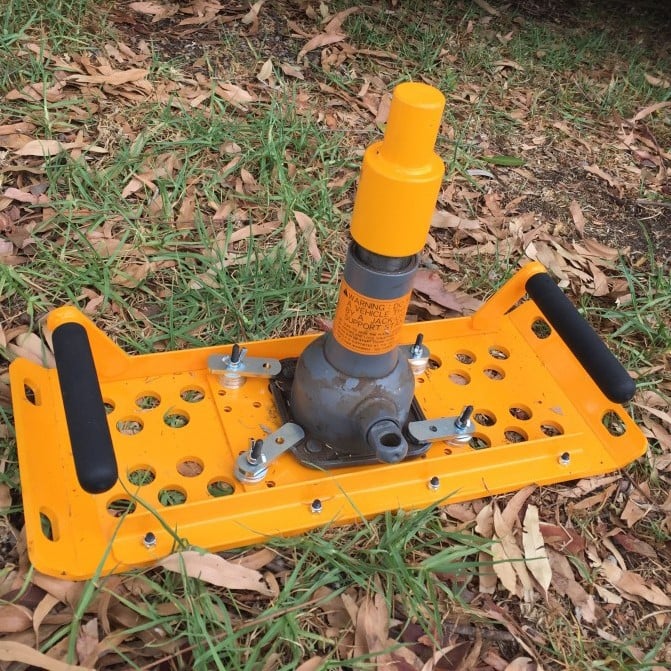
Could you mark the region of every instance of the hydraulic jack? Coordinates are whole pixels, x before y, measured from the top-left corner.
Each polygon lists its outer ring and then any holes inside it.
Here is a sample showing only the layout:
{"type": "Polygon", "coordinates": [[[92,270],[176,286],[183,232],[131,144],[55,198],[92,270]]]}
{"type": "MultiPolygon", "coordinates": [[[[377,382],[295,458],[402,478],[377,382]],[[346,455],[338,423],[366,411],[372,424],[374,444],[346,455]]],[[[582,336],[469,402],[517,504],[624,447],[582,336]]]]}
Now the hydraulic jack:
{"type": "Polygon", "coordinates": [[[384,139],[366,150],[351,225],[352,234],[332,330],[319,337],[313,335],[145,355],[128,355],[72,306],[56,309],[48,317],[56,362],[55,371],[18,358],[10,367],[29,555],[42,572],[78,579],[150,564],[173,550],[176,536],[193,545],[216,551],[301,532],[328,523],[346,523],[387,510],[408,509],[508,492],[531,483],[542,485],[596,474],[622,467],[645,451],[646,438],[621,406],[635,393],[632,379],[538,263],[528,263],[471,317],[414,324],[404,324],[413,279],[445,168],[434,150],[445,99],[440,92],[426,85],[408,83],[396,87],[384,139]]]}

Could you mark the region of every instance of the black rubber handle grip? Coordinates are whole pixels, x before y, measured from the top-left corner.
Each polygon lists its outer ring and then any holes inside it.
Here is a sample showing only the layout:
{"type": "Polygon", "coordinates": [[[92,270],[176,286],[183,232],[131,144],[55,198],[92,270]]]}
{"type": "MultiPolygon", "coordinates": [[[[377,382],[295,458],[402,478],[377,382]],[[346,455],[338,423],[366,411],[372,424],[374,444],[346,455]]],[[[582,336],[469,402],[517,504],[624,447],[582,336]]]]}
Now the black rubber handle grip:
{"type": "Polygon", "coordinates": [[[526,291],[537,305],[550,324],[556,331],[607,398],[616,403],[624,403],[630,400],[636,391],[635,382],[550,276],[546,273],[538,273],[526,281],[526,291]]]}
{"type": "Polygon", "coordinates": [[[86,330],[79,324],[73,322],[59,325],[53,333],[53,344],[57,371],[76,473],[80,486],[87,492],[95,494],[107,491],[117,482],[118,469],[96,370],[86,330]]]}

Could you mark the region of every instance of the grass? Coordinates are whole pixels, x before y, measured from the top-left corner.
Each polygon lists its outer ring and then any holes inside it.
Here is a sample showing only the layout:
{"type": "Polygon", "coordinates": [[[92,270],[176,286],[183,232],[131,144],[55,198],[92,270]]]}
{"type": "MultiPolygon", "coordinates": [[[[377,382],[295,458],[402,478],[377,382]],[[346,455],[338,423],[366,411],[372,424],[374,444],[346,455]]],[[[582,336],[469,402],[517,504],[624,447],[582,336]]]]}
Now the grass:
{"type": "MultiPolygon", "coordinates": [[[[30,170],[18,171],[13,153],[2,154],[1,188],[37,186],[50,200],[46,217],[40,205],[26,205],[16,226],[31,223],[24,264],[0,264],[0,305],[5,329],[24,326],[36,333],[47,311],[66,302],[88,308],[96,322],[129,351],[144,352],[266,338],[302,332],[332,313],[346,244],[347,223],[362,149],[380,133],[368,114],[349,103],[366,84],[377,97],[401,80],[426,78],[449,97],[438,149],[448,165],[440,206],[467,218],[491,220],[491,194],[502,207],[526,190],[543,199],[550,196],[544,177],[586,159],[552,124],[565,121],[577,137],[600,149],[595,155],[626,178],[627,159],[613,143],[613,120],[670,97],[671,90],[649,84],[644,74],[669,75],[671,62],[656,43],[662,28],[650,25],[649,4],[625,22],[593,2],[552,15],[533,15],[531,3],[512,3],[499,18],[487,18],[475,4],[415,1],[368,5],[345,21],[348,43],[358,49],[388,51],[395,59],[359,52],[324,72],[317,50],[302,65],[306,81],[282,75],[278,64],[292,59],[302,43],[287,37],[288,57],[264,31],[252,36],[238,23],[203,28],[203,59],[195,66],[175,31],[175,59],[165,57],[161,33],[152,34],[151,57],[118,67],[146,67],[153,87],[169,86],[165,99],[149,95],[132,105],[112,87],[102,92],[71,84],[66,97],[29,101],[0,99],[0,124],[31,121],[35,137],[73,142],[81,131],[85,144],[105,148],[23,161],[30,170]],[[179,98],[198,76],[208,79],[210,97],[194,108],[179,98]],[[296,211],[312,218],[320,261],[312,255],[308,236],[297,227],[295,244],[290,239],[296,211]],[[236,108],[215,87],[232,80],[257,98],[236,108]],[[271,55],[277,80],[271,85],[258,83],[254,75],[271,55]],[[523,156],[525,166],[494,165],[483,156],[523,156]],[[138,175],[142,182],[133,193],[124,192],[138,175]],[[532,146],[540,135],[548,139],[538,152],[532,146]],[[494,178],[474,177],[473,170],[490,171],[494,178]],[[343,97],[319,90],[324,82],[343,97]],[[213,216],[228,203],[224,217],[213,216]]],[[[74,641],[92,598],[113,594],[112,628],[125,642],[114,647],[126,668],[258,669],[295,669],[310,656],[325,656],[322,668],[375,668],[374,655],[365,650],[344,665],[337,647],[351,645],[357,619],[336,627],[334,620],[345,617],[347,597],[356,605],[379,594],[395,623],[394,638],[419,630],[439,649],[448,621],[469,621],[502,634],[476,592],[483,545],[467,523],[460,531],[436,509],[414,513],[391,513],[348,529],[331,529],[269,544],[277,556],[266,569],[279,578],[280,592],[272,602],[169,572],[145,571],[89,583],[74,624],[56,625],[40,642],[43,652],[74,641]]],[[[8,0],[0,20],[0,93],[38,83],[45,92],[56,82],[56,66],[38,53],[18,54],[29,40],[51,53],[96,60],[99,46],[130,29],[107,20],[112,7],[75,0],[8,0]]],[[[574,298],[630,369],[641,371],[640,388],[668,391],[668,372],[659,366],[671,347],[669,266],[655,254],[659,244],[650,239],[647,264],[638,265],[625,255],[609,276],[622,281],[630,300],[574,298]]],[[[638,629],[644,606],[624,604],[621,629],[609,629],[613,641],[570,616],[570,605],[553,592],[554,605],[534,604],[545,625],[538,648],[546,668],[652,669],[665,654],[666,629],[657,630],[651,617],[638,629]]],[[[515,270],[523,248],[497,244],[494,251],[465,252],[473,241],[435,235],[453,266],[435,266],[470,293],[488,296],[515,270]]],[[[0,481],[19,491],[11,411],[0,407],[0,449],[5,460],[0,481]]],[[[596,544],[620,509],[604,509],[571,521],[596,544]]],[[[630,532],[660,545],[669,538],[661,516],[652,516],[630,532]]],[[[260,15],[283,12],[310,32],[320,27],[297,9],[266,4],[260,15]]],[[[658,113],[645,122],[662,147],[671,146],[667,116],[658,113]]],[[[528,626],[521,604],[498,591],[495,605],[528,626]]],[[[669,199],[659,185],[637,183],[631,198],[669,199]]],[[[589,200],[594,183],[571,195],[605,218],[609,207],[589,200]]],[[[583,561],[579,580],[592,595],[596,576],[583,561]]],[[[499,650],[509,658],[524,652],[512,636],[499,650]]],[[[628,472],[639,482],[652,474],[641,463],[628,472]]],[[[166,489],[161,502],[178,505],[182,492],[166,489]]],[[[657,479],[650,495],[661,498],[666,481],[657,479]]],[[[522,206],[504,216],[506,222],[525,211],[522,206]]],[[[333,13],[349,3],[327,3],[333,13]]],[[[138,485],[153,473],[138,472],[138,485]]],[[[572,517],[558,508],[563,523],[572,517]]]]}

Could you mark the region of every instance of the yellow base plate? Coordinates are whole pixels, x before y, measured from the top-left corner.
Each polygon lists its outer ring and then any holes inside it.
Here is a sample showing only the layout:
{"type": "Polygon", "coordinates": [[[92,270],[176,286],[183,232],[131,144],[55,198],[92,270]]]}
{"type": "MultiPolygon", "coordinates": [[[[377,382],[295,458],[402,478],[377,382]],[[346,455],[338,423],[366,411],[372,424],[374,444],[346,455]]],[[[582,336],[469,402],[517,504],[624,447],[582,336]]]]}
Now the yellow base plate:
{"type": "MultiPolygon", "coordinates": [[[[477,431],[471,444],[455,447],[438,441],[422,458],[394,465],[383,464],[321,472],[301,466],[290,453],[280,456],[261,484],[241,484],[233,478],[234,462],[251,437],[260,438],[281,424],[265,379],[251,379],[239,390],[222,389],[216,376],[207,373],[208,355],[229,353],[231,345],[137,356],[128,356],[75,308],[60,308],[50,314],[50,329],[72,320],[86,327],[95,361],[120,472],[119,481],[108,493],[89,495],[77,483],[56,371],[19,358],[10,366],[29,554],[36,568],[48,574],[78,579],[150,564],[174,550],[174,533],[192,545],[216,551],[298,533],[326,524],[350,522],[389,510],[421,508],[442,500],[454,502],[511,491],[529,484],[544,485],[615,470],[645,452],[646,438],[626,413],[603,395],[554,330],[546,337],[533,326],[542,316],[533,301],[522,301],[526,279],[539,270],[539,264],[529,264],[512,279],[472,317],[404,325],[402,342],[410,344],[421,330],[436,366],[416,379],[416,397],[427,418],[456,415],[466,404],[473,404],[477,431]],[[314,498],[323,502],[320,515],[310,511],[314,498]],[[435,475],[441,482],[436,491],[427,485],[435,475]],[[156,536],[155,546],[144,542],[148,532],[156,536]]],[[[315,335],[248,343],[249,356],[297,357],[315,335]]]]}

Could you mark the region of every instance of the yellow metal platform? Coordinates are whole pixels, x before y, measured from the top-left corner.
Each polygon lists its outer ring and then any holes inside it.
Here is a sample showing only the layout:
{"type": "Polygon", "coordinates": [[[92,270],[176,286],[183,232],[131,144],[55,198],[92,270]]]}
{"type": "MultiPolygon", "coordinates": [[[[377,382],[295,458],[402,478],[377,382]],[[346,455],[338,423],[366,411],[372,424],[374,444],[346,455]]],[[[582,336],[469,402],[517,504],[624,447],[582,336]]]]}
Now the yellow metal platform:
{"type": "MultiPolygon", "coordinates": [[[[81,489],[76,478],[56,371],[19,359],[10,366],[29,554],[36,568],[46,573],[76,579],[150,564],[175,549],[174,534],[191,545],[216,551],[261,542],[276,536],[296,534],[325,524],[349,522],[384,511],[425,507],[449,496],[449,503],[505,492],[533,483],[543,485],[607,472],[623,466],[644,452],[647,440],[619,404],[608,401],[554,330],[545,323],[535,302],[524,299],[526,279],[543,267],[530,263],[472,317],[404,325],[402,343],[412,343],[420,330],[431,352],[432,366],[416,380],[416,397],[427,418],[457,415],[465,405],[473,404],[476,432],[470,443],[459,447],[436,442],[422,458],[393,465],[381,464],[323,472],[304,467],[288,452],[272,465],[264,483],[242,484],[232,477],[236,458],[248,448],[250,437],[261,438],[281,425],[266,379],[251,379],[240,389],[224,389],[207,369],[208,355],[230,353],[231,345],[136,356],[126,354],[74,308],[59,308],[49,316],[51,330],[68,321],[84,325],[91,345],[120,473],[117,484],[104,494],[88,494],[81,489]],[[315,498],[322,502],[319,515],[310,509],[315,498]],[[437,489],[427,486],[433,477],[440,478],[437,489]]],[[[245,344],[250,356],[297,357],[315,335],[245,344]]]]}

